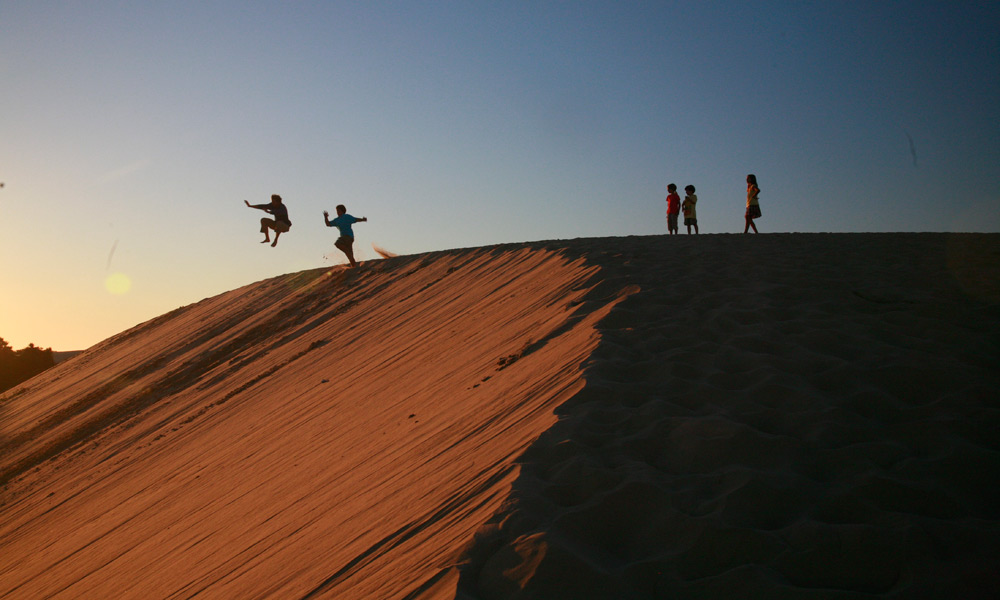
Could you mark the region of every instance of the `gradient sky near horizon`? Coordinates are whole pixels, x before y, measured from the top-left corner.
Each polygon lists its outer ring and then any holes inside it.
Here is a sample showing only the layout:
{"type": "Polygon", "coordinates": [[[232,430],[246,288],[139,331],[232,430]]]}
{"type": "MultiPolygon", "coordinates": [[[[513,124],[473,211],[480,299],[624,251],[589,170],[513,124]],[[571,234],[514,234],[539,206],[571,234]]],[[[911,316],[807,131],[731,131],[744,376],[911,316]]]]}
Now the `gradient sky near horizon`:
{"type": "Polygon", "coordinates": [[[371,221],[355,226],[359,258],[373,258],[372,243],[399,254],[535,240],[665,233],[666,184],[697,185],[701,233],[742,233],[746,173],[759,176],[762,232],[1000,231],[1000,4],[993,2],[468,2],[118,2],[39,2],[0,2],[0,220],[0,335],[17,349],[30,343],[59,350],[81,349],[169,310],[278,274],[343,262],[334,249],[335,231],[323,226],[322,213],[340,203],[371,221]],[[275,248],[259,244],[259,213],[242,202],[265,203],[272,192],[283,195],[294,225],[275,248]]]}

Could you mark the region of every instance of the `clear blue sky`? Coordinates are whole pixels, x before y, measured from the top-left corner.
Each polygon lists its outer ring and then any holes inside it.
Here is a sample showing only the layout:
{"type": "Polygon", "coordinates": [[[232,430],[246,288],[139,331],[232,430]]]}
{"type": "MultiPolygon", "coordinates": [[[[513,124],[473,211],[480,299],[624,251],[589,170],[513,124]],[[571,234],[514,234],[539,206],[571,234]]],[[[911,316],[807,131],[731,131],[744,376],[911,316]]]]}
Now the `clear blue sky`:
{"type": "Polygon", "coordinates": [[[371,221],[356,226],[358,255],[370,259],[372,242],[399,254],[531,240],[664,233],[666,184],[697,185],[701,233],[742,232],[746,173],[756,173],[762,189],[760,231],[1000,231],[1000,4],[993,2],[182,2],[53,2],[32,0],[0,2],[0,219],[0,335],[17,348],[31,342],[61,350],[80,349],[163,312],[266,277],[339,262],[321,215],[339,203],[371,221]],[[272,192],[283,195],[295,225],[275,249],[259,244],[258,212],[242,202],[265,203],[272,192]],[[132,284],[127,292],[106,290],[106,278],[120,272],[132,284]]]}

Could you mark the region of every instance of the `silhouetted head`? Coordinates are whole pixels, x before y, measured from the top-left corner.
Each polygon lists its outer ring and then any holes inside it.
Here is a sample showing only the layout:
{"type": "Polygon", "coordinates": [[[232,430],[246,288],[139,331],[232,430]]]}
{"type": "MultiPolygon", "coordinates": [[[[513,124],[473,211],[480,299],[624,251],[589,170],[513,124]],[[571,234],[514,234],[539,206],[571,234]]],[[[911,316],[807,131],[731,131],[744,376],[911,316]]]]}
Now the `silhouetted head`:
{"type": "Polygon", "coordinates": [[[282,200],[280,196],[274,193],[271,197],[271,202],[274,204],[281,204],[282,200]]]}
{"type": "Polygon", "coordinates": [[[685,187],[685,189],[686,193],[691,194],[695,193],[695,186],[691,185],[689,185],[685,187]]]}
{"type": "Polygon", "coordinates": [[[676,192],[677,187],[676,186],[675,184],[671,183],[669,184],[668,185],[668,192],[672,193],[676,192]]]}
{"type": "Polygon", "coordinates": [[[336,211],[339,217],[345,214],[346,214],[346,208],[345,206],[341,204],[336,206],[336,211]]]}
{"type": "Polygon", "coordinates": [[[756,176],[753,174],[748,174],[747,177],[747,181],[748,185],[752,185],[756,186],[757,184],[756,176]]]}

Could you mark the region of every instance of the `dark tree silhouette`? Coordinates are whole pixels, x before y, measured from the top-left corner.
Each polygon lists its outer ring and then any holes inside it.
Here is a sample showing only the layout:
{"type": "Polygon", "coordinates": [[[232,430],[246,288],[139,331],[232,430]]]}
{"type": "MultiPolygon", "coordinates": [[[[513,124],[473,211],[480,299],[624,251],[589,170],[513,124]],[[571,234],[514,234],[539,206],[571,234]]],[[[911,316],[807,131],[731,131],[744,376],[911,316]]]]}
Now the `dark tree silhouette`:
{"type": "Polygon", "coordinates": [[[43,349],[30,344],[25,348],[15,351],[4,339],[0,337],[0,393],[46,370],[54,365],[54,361],[51,348],[43,349]]]}

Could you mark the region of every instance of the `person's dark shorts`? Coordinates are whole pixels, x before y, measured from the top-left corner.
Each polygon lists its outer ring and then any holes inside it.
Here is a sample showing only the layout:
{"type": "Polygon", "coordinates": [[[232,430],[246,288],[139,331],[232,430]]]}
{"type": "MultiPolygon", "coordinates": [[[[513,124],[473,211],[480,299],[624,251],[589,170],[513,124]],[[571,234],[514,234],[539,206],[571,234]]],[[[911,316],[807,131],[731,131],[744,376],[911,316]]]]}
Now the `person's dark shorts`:
{"type": "Polygon", "coordinates": [[[344,247],[353,247],[354,238],[350,236],[339,236],[335,242],[335,246],[339,248],[344,247]]]}
{"type": "Polygon", "coordinates": [[[669,230],[674,230],[678,228],[678,213],[667,213],[668,227],[669,230]]]}
{"type": "Polygon", "coordinates": [[[267,227],[279,233],[290,231],[290,224],[283,221],[278,221],[266,217],[261,219],[261,223],[262,227],[261,231],[264,233],[267,227]]]}
{"type": "Polygon", "coordinates": [[[685,218],[684,221],[684,225],[687,226],[697,225],[697,219],[695,218],[685,218]]]}

